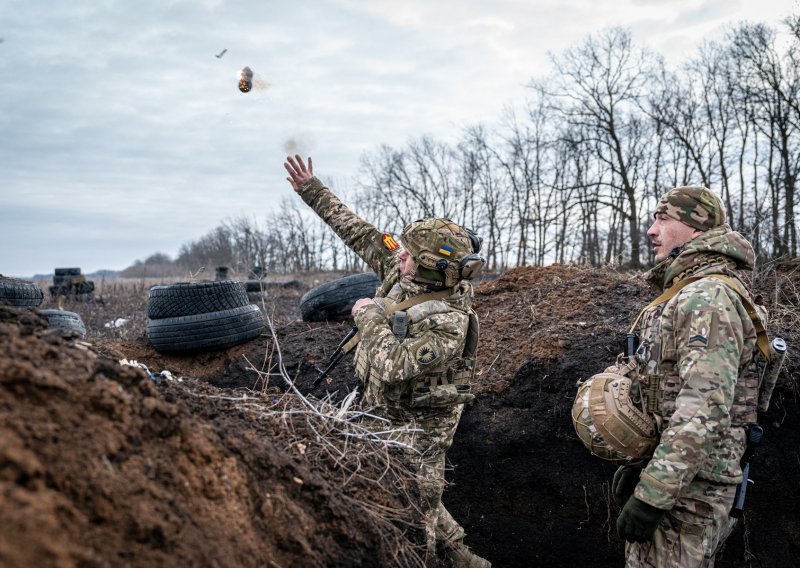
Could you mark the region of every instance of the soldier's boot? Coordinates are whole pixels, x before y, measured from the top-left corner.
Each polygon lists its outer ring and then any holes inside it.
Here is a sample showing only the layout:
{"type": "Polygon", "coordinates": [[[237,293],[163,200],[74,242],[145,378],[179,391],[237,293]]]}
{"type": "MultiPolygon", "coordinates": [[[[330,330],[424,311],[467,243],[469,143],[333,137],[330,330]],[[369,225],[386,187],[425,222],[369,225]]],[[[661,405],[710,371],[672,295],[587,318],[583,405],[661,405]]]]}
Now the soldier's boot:
{"type": "Polygon", "coordinates": [[[472,552],[467,546],[460,542],[455,542],[446,547],[444,554],[450,565],[454,568],[491,568],[491,563],[485,559],[472,552]]]}

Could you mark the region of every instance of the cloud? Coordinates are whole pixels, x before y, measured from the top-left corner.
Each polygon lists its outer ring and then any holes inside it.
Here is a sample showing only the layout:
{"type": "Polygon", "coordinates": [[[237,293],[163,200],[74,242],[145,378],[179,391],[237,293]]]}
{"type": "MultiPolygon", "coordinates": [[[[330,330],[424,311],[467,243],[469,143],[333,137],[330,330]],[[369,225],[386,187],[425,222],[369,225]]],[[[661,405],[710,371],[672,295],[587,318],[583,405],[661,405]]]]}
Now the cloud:
{"type": "MultiPolygon", "coordinates": [[[[278,211],[282,197],[294,198],[281,165],[287,153],[313,154],[317,171],[328,179],[347,180],[357,173],[362,154],[384,144],[397,147],[422,134],[453,142],[470,123],[496,124],[506,104],[524,99],[529,78],[548,72],[547,51],[559,52],[594,31],[612,25],[632,26],[637,40],[662,50],[689,49],[714,27],[752,10],[745,3],[687,0],[666,3],[641,0],[549,0],[532,3],[525,0],[422,2],[329,0],[276,7],[275,3],[177,0],[167,3],[96,2],[77,0],[68,4],[6,3],[0,10],[4,42],[0,46],[0,108],[0,175],[3,206],[0,240],[19,243],[12,252],[0,248],[0,272],[20,275],[46,271],[69,257],[88,268],[121,268],[158,250],[174,255],[180,245],[211,230],[225,218],[278,211]],[[245,95],[237,89],[237,72],[247,65],[254,71],[254,89],[245,95]]],[[[758,2],[758,12],[765,17],[783,8],[778,1],[758,2]]]]}

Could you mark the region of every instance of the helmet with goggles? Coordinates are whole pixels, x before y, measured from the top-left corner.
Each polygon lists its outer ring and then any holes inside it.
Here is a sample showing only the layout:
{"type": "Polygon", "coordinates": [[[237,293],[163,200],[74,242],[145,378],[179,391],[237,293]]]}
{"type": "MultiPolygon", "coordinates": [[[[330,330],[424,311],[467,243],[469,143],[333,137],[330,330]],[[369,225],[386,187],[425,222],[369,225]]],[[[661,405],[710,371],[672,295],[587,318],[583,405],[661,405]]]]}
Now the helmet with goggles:
{"type": "Polygon", "coordinates": [[[485,259],[479,255],[483,240],[471,230],[465,228],[446,218],[429,218],[416,221],[406,226],[400,238],[404,248],[411,255],[417,266],[413,279],[415,282],[433,287],[453,287],[461,280],[469,280],[477,275],[485,263],[485,259]]]}

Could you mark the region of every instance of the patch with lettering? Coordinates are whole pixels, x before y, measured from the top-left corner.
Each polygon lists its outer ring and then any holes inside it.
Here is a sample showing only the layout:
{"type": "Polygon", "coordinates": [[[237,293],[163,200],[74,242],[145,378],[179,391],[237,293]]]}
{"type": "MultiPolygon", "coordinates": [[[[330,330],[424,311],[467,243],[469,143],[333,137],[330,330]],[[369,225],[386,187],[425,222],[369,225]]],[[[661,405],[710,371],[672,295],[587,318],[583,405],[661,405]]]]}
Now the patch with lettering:
{"type": "Polygon", "coordinates": [[[416,357],[417,361],[421,364],[429,364],[436,360],[437,354],[433,346],[428,343],[425,343],[416,350],[416,357]]]}

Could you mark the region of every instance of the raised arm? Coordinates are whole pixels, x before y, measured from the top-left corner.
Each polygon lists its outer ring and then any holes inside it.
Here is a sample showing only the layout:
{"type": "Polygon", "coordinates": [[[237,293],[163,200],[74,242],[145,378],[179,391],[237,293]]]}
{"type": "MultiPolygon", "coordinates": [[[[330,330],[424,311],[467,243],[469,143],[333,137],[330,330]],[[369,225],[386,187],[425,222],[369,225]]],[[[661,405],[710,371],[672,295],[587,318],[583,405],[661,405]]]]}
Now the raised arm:
{"type": "Polygon", "coordinates": [[[287,178],[295,192],[324,220],[344,242],[351,249],[362,258],[381,280],[397,269],[399,261],[397,255],[385,246],[383,240],[384,234],[352,211],[328,188],[324,186],[320,180],[313,175],[313,166],[310,156],[307,165],[300,155],[288,157],[284,166],[289,174],[287,178]]]}

